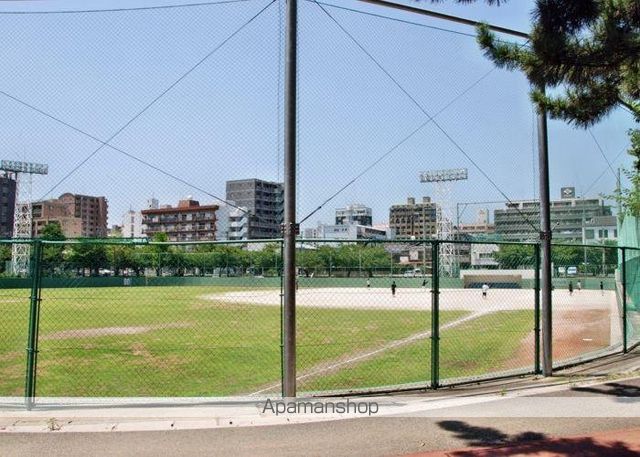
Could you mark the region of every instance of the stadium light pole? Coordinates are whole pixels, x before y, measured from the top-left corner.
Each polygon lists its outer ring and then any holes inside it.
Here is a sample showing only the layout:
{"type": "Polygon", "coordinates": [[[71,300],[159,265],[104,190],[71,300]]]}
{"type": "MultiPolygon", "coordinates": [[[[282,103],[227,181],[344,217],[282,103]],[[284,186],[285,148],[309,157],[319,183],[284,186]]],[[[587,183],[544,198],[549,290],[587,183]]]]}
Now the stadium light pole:
{"type": "Polygon", "coordinates": [[[284,175],[285,179],[284,188],[283,265],[284,286],[283,327],[283,351],[282,355],[284,364],[283,397],[292,398],[296,396],[296,315],[295,266],[296,216],[296,157],[297,147],[296,143],[297,91],[297,14],[298,4],[297,0],[286,0],[286,38],[285,61],[285,96],[284,175]]]}

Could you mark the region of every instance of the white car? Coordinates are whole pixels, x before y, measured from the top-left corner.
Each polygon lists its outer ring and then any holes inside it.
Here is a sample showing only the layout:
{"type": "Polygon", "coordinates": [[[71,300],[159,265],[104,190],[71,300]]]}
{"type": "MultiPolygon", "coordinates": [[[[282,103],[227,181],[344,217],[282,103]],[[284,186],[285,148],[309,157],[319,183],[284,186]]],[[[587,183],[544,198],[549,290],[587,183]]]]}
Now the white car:
{"type": "Polygon", "coordinates": [[[403,277],[416,277],[421,275],[421,270],[418,268],[416,268],[412,270],[408,270],[404,272],[403,277]]]}

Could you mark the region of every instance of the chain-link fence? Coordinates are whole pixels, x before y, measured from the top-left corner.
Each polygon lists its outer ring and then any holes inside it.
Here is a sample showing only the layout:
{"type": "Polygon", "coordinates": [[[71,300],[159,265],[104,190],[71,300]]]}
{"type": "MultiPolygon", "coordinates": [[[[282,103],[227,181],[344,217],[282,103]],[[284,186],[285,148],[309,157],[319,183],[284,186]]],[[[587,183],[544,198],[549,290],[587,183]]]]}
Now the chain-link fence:
{"type": "Polygon", "coordinates": [[[25,390],[25,377],[27,362],[30,354],[28,349],[32,349],[27,338],[30,322],[30,307],[32,292],[30,285],[33,283],[30,271],[19,286],[14,279],[14,265],[12,261],[12,254],[16,248],[30,249],[31,243],[25,243],[6,241],[0,241],[0,284],[0,303],[2,319],[0,319],[0,397],[21,397],[25,390]]]}
{"type": "MultiPolygon", "coordinates": [[[[27,242],[41,247],[35,277],[13,268],[11,242],[2,242],[1,396],[19,395],[27,383],[27,396],[205,396],[280,393],[282,356],[281,303],[282,245],[278,238],[283,209],[285,80],[285,0],[214,0],[160,5],[136,2],[121,8],[71,10],[56,4],[0,7],[1,58],[0,112],[6,120],[0,126],[7,150],[22,151],[22,160],[50,163],[48,174],[16,183],[15,202],[33,201],[33,237],[40,238],[50,222],[57,222],[68,241],[27,242]],[[113,224],[121,225],[123,237],[154,236],[142,209],[161,211],[175,203],[217,207],[213,222],[163,220],[160,231],[186,243],[129,243],[99,241],[113,224]],[[259,242],[191,243],[185,241],[273,238],[259,242]]],[[[297,364],[299,391],[320,392],[431,386],[537,370],[539,331],[537,245],[539,230],[536,113],[528,95],[529,83],[523,74],[496,67],[478,48],[475,32],[462,25],[352,0],[336,4],[310,0],[298,2],[296,190],[296,221],[313,234],[299,241],[297,256],[297,364]],[[368,220],[333,224],[336,208],[356,206],[368,208],[368,220]],[[465,171],[461,182],[421,181],[426,171],[465,171]],[[476,241],[495,238],[512,244],[476,241]]],[[[566,364],[618,348],[626,325],[629,345],[640,341],[640,282],[635,251],[627,250],[626,263],[618,251],[587,247],[567,260],[566,248],[557,246],[554,264],[554,319],[556,362],[566,364]]],[[[588,133],[559,122],[549,122],[551,188],[569,202],[612,192],[616,167],[625,149],[627,122],[617,111],[588,133]]],[[[554,240],[576,242],[586,222],[613,213],[601,200],[570,225],[554,223],[554,240]]],[[[6,198],[0,236],[12,237],[6,198]]],[[[527,47],[525,38],[498,36],[527,47]]]]}
{"type": "MultiPolygon", "coordinates": [[[[282,383],[282,261],[280,239],[249,242],[175,243],[141,243],[112,240],[30,241],[30,274],[13,271],[11,243],[2,243],[1,323],[0,396],[17,397],[26,391],[28,397],[203,397],[280,395],[282,383]]],[[[453,249],[442,249],[443,241],[323,240],[311,239],[298,241],[296,348],[299,393],[319,393],[426,388],[509,375],[540,372],[539,245],[523,243],[449,241],[453,249]]],[[[556,368],[631,347],[638,342],[637,251],[605,246],[553,245],[553,357],[556,368]],[[623,341],[625,312],[627,317],[627,340],[623,341]],[[626,273],[622,273],[622,250],[626,273]]]]}
{"type": "Polygon", "coordinates": [[[626,339],[628,347],[637,346],[640,342],[640,250],[636,249],[625,249],[624,255],[624,259],[620,255],[620,269],[618,272],[618,289],[621,295],[625,290],[626,307],[625,309],[626,339]]]}
{"type": "Polygon", "coordinates": [[[557,365],[567,364],[622,348],[622,306],[620,290],[616,282],[616,273],[620,251],[615,247],[593,246],[554,245],[552,249],[553,277],[553,314],[553,358],[557,365]]]}
{"type": "Polygon", "coordinates": [[[536,308],[537,284],[536,280],[537,246],[525,244],[455,243],[456,254],[464,268],[454,275],[440,279],[440,310],[461,310],[465,313],[450,325],[443,325],[440,334],[440,378],[445,382],[534,371],[538,335],[536,331],[536,308]]]}

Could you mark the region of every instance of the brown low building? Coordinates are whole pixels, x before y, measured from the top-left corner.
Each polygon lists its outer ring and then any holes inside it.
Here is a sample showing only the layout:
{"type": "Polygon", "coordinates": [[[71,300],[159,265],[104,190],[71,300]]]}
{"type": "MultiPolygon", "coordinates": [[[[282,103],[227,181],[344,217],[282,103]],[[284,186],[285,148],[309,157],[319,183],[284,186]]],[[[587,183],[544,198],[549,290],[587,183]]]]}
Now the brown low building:
{"type": "Polygon", "coordinates": [[[216,212],[219,208],[218,205],[210,205],[200,206],[199,202],[191,199],[180,200],[177,207],[167,206],[155,209],[141,210],[142,215],[143,233],[150,238],[157,233],[166,233],[170,241],[216,241],[216,212]]]}
{"type": "Polygon", "coordinates": [[[389,226],[397,239],[408,239],[414,237],[418,239],[434,237],[437,231],[437,204],[433,203],[429,197],[423,197],[422,203],[416,203],[415,198],[409,197],[406,204],[394,205],[390,208],[389,219],[389,226]]]}
{"type": "Polygon", "coordinates": [[[99,197],[65,193],[57,199],[46,200],[33,203],[32,216],[33,237],[38,237],[45,226],[50,223],[56,223],[60,225],[64,235],[68,238],[90,237],[103,238],[107,236],[107,222],[108,204],[105,197],[99,197]]]}

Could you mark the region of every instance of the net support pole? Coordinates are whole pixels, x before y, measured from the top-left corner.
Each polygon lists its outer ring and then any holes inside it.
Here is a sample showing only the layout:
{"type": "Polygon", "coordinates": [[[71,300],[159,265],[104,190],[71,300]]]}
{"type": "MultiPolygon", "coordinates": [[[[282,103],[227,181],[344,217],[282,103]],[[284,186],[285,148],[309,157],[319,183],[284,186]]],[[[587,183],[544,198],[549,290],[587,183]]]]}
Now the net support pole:
{"type": "Polygon", "coordinates": [[[626,250],[623,246],[621,249],[622,260],[621,267],[622,296],[622,333],[623,353],[625,354],[628,352],[627,337],[628,330],[627,325],[627,290],[626,283],[627,285],[626,270],[626,250]]]}
{"type": "Polygon", "coordinates": [[[296,211],[296,150],[297,84],[297,16],[298,4],[297,0],[288,0],[286,11],[285,85],[284,179],[284,221],[283,272],[284,276],[283,299],[283,329],[284,345],[283,352],[284,364],[283,397],[292,398],[296,396],[296,309],[295,282],[296,278],[295,263],[296,211]]]}
{"type": "Polygon", "coordinates": [[[535,349],[534,374],[541,374],[540,357],[540,336],[541,338],[540,315],[540,245],[534,245],[534,266],[535,270],[534,277],[534,319],[535,349]]]}
{"type": "Polygon", "coordinates": [[[38,344],[39,317],[41,296],[41,274],[42,242],[36,239],[33,243],[31,267],[31,288],[27,350],[27,359],[25,389],[25,397],[26,407],[29,411],[33,408],[35,401],[37,364],[38,344]]]}
{"type": "MultiPolygon", "coordinates": [[[[545,377],[552,376],[553,367],[552,352],[552,298],[551,249],[552,233],[551,229],[550,212],[549,170],[548,149],[547,114],[545,109],[538,107],[538,144],[539,166],[540,208],[541,225],[540,230],[541,270],[541,279],[540,283],[541,293],[542,347],[543,364],[542,372],[545,377]]],[[[544,93],[545,89],[543,85],[539,89],[544,93]]]]}
{"type": "Polygon", "coordinates": [[[431,323],[432,327],[431,332],[431,387],[436,390],[439,386],[439,348],[440,336],[439,332],[440,328],[439,321],[439,254],[439,241],[432,241],[432,248],[432,308],[431,323]]]}

